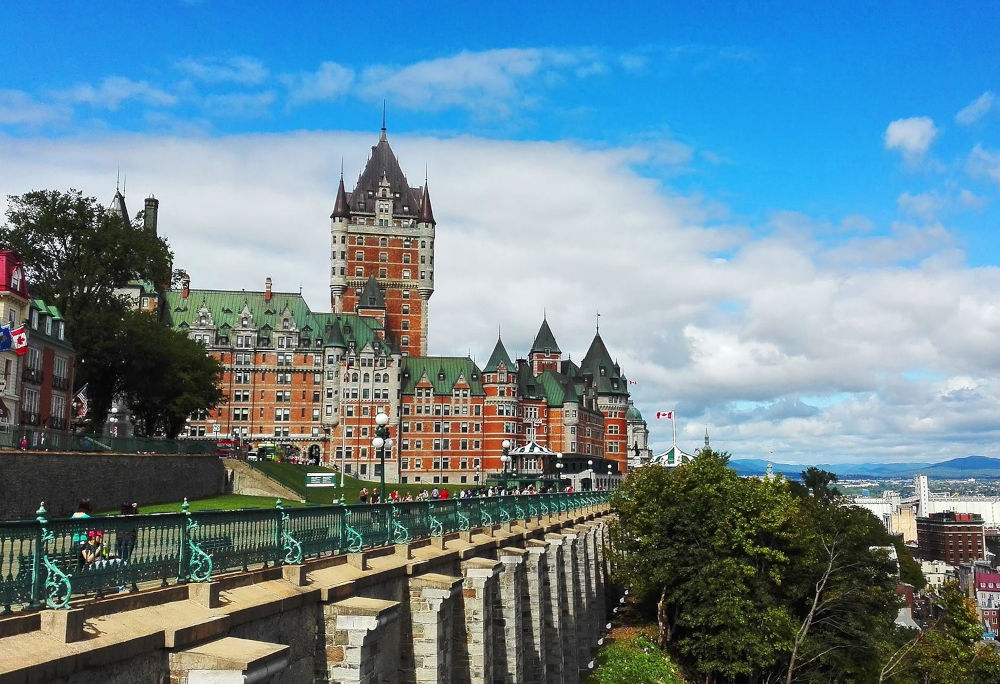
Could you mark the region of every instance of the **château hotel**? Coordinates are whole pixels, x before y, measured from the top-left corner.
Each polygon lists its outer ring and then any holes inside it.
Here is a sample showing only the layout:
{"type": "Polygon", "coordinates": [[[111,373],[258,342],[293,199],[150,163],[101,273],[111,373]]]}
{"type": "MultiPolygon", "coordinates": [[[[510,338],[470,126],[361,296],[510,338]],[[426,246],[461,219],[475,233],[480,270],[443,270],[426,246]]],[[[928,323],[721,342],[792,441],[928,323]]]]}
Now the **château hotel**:
{"type": "MultiPolygon", "coordinates": [[[[627,378],[611,357],[598,330],[580,364],[565,358],[546,319],[542,321],[527,357],[514,360],[499,337],[485,366],[480,367],[469,357],[428,356],[429,303],[434,292],[436,225],[428,185],[410,187],[383,130],[352,192],[348,192],[341,177],[330,219],[330,312],[311,311],[300,293],[274,291],[269,277],[262,291],[196,289],[185,279],[181,289],[164,292],[161,310],[166,323],[204,344],[223,366],[224,401],[214,410],[191,417],[185,437],[199,439],[230,437],[295,446],[307,456],[364,478],[379,476],[378,454],[371,445],[377,412],[386,412],[394,444],[386,461],[386,477],[407,482],[446,483],[472,482],[502,468],[503,441],[519,446],[534,442],[573,461],[625,473],[630,454],[647,453],[648,429],[630,399],[627,378]]],[[[521,469],[552,472],[550,463],[527,458],[521,469]]]]}

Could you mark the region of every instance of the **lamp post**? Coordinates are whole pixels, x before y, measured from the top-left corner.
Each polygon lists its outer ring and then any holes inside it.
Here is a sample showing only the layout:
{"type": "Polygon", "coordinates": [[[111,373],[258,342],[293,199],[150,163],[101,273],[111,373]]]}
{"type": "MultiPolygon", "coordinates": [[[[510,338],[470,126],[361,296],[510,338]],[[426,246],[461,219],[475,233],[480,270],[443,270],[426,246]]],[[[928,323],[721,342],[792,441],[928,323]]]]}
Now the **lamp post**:
{"type": "Polygon", "coordinates": [[[391,448],[392,442],[387,424],[390,419],[384,412],[380,411],[375,417],[376,426],[375,431],[376,436],[372,441],[372,446],[377,449],[381,465],[380,480],[380,491],[379,498],[381,503],[385,502],[386,493],[385,490],[385,454],[386,450],[391,448]]]}
{"type": "Polygon", "coordinates": [[[595,477],[595,473],[593,467],[593,460],[589,458],[587,462],[588,468],[589,473],[590,471],[590,489],[594,489],[596,485],[594,481],[595,477]]]}
{"type": "Polygon", "coordinates": [[[506,439],[501,442],[502,450],[502,454],[500,458],[503,465],[503,472],[506,477],[507,471],[507,466],[512,460],[508,453],[512,445],[511,440],[506,439]]]}
{"type": "Polygon", "coordinates": [[[614,468],[613,464],[608,464],[608,471],[609,485],[608,490],[612,489],[612,485],[613,483],[612,479],[612,475],[614,468]]]}
{"type": "Polygon", "coordinates": [[[478,464],[475,467],[475,476],[474,480],[477,485],[479,484],[480,480],[480,474],[481,468],[478,464]]]}

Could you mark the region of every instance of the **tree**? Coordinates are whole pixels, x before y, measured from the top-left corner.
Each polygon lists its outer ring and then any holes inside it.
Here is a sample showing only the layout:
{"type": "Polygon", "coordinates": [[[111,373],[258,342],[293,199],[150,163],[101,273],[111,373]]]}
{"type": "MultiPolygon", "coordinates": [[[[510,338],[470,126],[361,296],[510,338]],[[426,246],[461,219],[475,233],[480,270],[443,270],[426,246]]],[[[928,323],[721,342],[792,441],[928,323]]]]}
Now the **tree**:
{"type": "Polygon", "coordinates": [[[207,355],[203,346],[181,333],[166,327],[147,314],[131,313],[125,318],[121,393],[128,397],[138,430],[143,434],[150,435],[161,433],[170,438],[176,437],[188,416],[197,409],[213,407],[222,399],[222,393],[218,384],[223,369],[216,359],[207,355]]]}
{"type": "Polygon", "coordinates": [[[840,495],[837,489],[831,486],[834,482],[838,481],[836,474],[813,466],[811,466],[800,473],[803,485],[811,492],[812,496],[818,499],[829,501],[833,500],[839,497],[840,495]]]}
{"type": "Polygon", "coordinates": [[[728,455],[705,449],[690,463],[672,470],[650,465],[630,475],[613,497],[619,520],[613,529],[618,569],[625,583],[646,601],[656,601],[661,644],[670,644],[684,664],[705,677],[729,680],[754,676],[776,668],[790,649],[795,620],[780,600],[782,578],[790,561],[787,553],[794,531],[794,503],[783,480],[743,479],[727,466],[728,455]]]}
{"type": "Polygon", "coordinates": [[[96,200],[72,189],[68,192],[44,190],[8,197],[7,221],[0,229],[0,242],[21,253],[32,294],[58,306],[65,320],[67,337],[77,351],[76,386],[88,385],[90,412],[98,424],[107,413],[115,397],[123,394],[143,412],[140,429],[152,435],[153,425],[177,424],[176,416],[165,422],[153,419],[149,405],[155,401],[166,412],[211,407],[218,398],[212,366],[196,366],[190,353],[195,348],[164,338],[156,350],[147,344],[158,323],[147,315],[147,326],[134,316],[129,304],[115,292],[133,280],[146,280],[157,286],[167,285],[172,279],[171,265],[172,257],[166,241],[142,227],[138,218],[134,221],[103,208],[96,200]],[[131,346],[140,344],[146,353],[159,359],[159,365],[151,368],[131,346]],[[191,371],[184,382],[173,376],[186,368],[191,371]],[[144,378],[135,371],[139,366],[146,370],[144,378]]]}

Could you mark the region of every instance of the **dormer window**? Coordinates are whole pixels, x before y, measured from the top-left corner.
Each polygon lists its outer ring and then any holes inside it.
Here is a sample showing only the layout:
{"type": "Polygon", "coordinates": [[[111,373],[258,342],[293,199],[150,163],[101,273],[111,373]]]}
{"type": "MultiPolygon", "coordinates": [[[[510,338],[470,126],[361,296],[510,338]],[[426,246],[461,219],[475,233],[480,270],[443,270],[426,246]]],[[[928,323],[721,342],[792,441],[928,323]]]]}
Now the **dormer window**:
{"type": "Polygon", "coordinates": [[[19,267],[15,267],[12,272],[11,277],[10,286],[12,290],[16,290],[20,289],[20,286],[22,277],[21,268],[19,267]]]}
{"type": "Polygon", "coordinates": [[[244,328],[248,327],[248,319],[245,315],[241,320],[243,322],[241,323],[244,328]]]}
{"type": "Polygon", "coordinates": [[[202,326],[206,325],[207,321],[206,315],[202,314],[199,317],[199,325],[203,325],[202,326]]]}
{"type": "Polygon", "coordinates": [[[288,318],[282,320],[282,329],[285,330],[289,330],[290,328],[290,322],[288,318]]]}
{"type": "Polygon", "coordinates": [[[32,310],[31,315],[31,327],[36,330],[38,329],[38,310],[32,310]]]}

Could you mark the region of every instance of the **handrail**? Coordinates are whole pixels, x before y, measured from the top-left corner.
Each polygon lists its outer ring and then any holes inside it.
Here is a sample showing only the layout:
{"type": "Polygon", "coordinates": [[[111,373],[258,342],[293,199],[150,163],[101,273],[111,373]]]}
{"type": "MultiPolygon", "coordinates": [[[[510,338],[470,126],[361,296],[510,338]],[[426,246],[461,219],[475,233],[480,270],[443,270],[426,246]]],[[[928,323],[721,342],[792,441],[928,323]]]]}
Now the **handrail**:
{"type": "Polygon", "coordinates": [[[186,499],[177,513],[47,519],[43,501],[34,520],[0,521],[0,602],[4,613],[12,613],[12,606],[68,608],[70,596],[93,592],[97,595],[121,590],[137,591],[139,582],[206,582],[218,575],[263,566],[301,563],[304,558],[358,551],[537,517],[586,509],[608,502],[608,491],[465,498],[378,504],[331,505],[284,508],[279,498],[274,509],[190,512],[186,499]]]}

